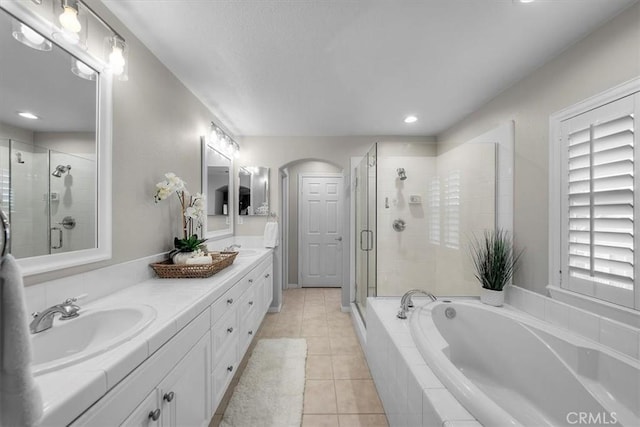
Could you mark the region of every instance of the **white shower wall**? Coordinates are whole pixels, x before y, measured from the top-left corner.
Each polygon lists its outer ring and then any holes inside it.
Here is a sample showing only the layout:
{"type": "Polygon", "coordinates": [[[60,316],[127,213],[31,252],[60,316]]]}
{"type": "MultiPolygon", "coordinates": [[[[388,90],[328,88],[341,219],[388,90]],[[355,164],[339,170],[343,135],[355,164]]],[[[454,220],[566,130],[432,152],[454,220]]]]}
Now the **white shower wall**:
{"type": "Polygon", "coordinates": [[[495,228],[495,144],[483,143],[469,143],[439,155],[393,155],[393,148],[386,147],[378,153],[377,184],[377,271],[378,277],[377,296],[397,296],[413,288],[426,289],[437,295],[477,295],[479,291],[469,255],[469,242],[474,235],[481,236],[484,230],[495,228]],[[392,224],[397,218],[406,222],[406,230],[399,232],[394,230],[392,224]],[[407,179],[403,181],[398,178],[397,168],[405,168],[407,179]]]}

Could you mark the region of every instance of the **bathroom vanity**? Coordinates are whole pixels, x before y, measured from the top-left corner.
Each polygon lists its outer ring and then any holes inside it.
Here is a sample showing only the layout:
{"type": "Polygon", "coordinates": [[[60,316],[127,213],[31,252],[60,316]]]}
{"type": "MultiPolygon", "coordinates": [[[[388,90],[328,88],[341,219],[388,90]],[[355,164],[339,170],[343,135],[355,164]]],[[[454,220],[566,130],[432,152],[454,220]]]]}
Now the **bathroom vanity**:
{"type": "MultiPolygon", "coordinates": [[[[63,367],[38,374],[36,379],[42,391],[46,409],[42,426],[65,425],[84,426],[121,425],[207,426],[270,306],[273,295],[273,258],[270,250],[252,249],[240,253],[233,265],[208,279],[149,279],[83,306],[84,315],[123,306],[132,307],[140,305],[155,311],[155,317],[145,328],[126,340],[93,356],[63,367]]],[[[65,326],[56,320],[52,329],[65,326]]]]}

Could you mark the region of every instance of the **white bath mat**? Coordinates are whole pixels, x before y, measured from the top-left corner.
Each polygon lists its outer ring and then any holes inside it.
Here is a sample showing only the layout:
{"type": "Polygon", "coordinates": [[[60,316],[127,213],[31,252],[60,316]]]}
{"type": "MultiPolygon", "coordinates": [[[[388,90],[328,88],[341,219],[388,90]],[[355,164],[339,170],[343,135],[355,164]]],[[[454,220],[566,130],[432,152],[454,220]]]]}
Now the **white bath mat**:
{"type": "Polygon", "coordinates": [[[225,411],[221,425],[225,427],[271,426],[275,427],[296,426],[301,426],[305,380],[305,367],[307,351],[307,344],[305,339],[296,339],[282,338],[280,339],[262,339],[258,341],[253,352],[225,411]]]}

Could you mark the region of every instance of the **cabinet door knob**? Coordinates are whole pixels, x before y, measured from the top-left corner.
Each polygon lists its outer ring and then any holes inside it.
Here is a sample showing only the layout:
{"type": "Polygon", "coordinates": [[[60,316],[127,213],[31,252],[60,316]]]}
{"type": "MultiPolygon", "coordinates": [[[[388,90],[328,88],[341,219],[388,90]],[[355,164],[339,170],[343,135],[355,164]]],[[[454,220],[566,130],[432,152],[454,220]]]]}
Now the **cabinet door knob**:
{"type": "Polygon", "coordinates": [[[270,274],[267,274],[263,277],[268,278],[270,277],[270,274]]]}
{"type": "Polygon", "coordinates": [[[232,366],[228,366],[227,369],[230,373],[231,372],[233,371],[233,366],[231,365],[232,366]]]}
{"type": "Polygon", "coordinates": [[[227,298],[227,304],[231,305],[231,303],[232,305],[234,301],[233,298],[229,298],[228,300],[227,298]]]}
{"type": "Polygon", "coordinates": [[[248,281],[249,283],[253,283],[254,280],[253,279],[249,279],[248,281]]]}
{"type": "Polygon", "coordinates": [[[170,402],[174,399],[175,395],[176,394],[172,391],[168,393],[166,393],[163,397],[163,398],[166,402],[170,402]]]}
{"type": "Polygon", "coordinates": [[[232,333],[234,329],[232,328],[234,327],[229,327],[227,330],[228,333],[232,333]]]}
{"type": "Polygon", "coordinates": [[[250,335],[254,334],[253,333],[252,329],[251,331],[248,331],[249,336],[250,335]]]}
{"type": "Polygon", "coordinates": [[[148,418],[154,421],[156,421],[160,418],[161,412],[161,411],[159,408],[155,410],[150,412],[148,416],[148,418]]]}
{"type": "Polygon", "coordinates": [[[253,301],[249,301],[249,303],[248,303],[250,306],[254,304],[254,302],[253,301]]]}

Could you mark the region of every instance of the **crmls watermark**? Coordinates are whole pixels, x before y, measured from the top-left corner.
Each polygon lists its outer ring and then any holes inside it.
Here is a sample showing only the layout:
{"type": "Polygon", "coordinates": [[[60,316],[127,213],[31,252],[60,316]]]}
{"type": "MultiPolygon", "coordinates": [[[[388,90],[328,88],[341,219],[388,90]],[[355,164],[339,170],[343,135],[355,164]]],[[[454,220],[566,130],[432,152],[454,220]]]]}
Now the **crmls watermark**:
{"type": "Polygon", "coordinates": [[[566,416],[566,420],[568,424],[575,425],[612,425],[617,424],[618,420],[615,412],[569,412],[566,416]]]}

